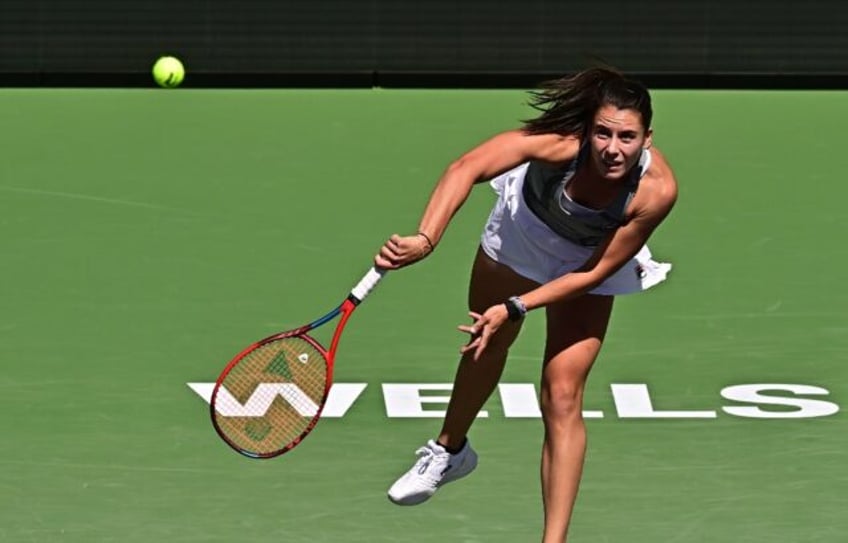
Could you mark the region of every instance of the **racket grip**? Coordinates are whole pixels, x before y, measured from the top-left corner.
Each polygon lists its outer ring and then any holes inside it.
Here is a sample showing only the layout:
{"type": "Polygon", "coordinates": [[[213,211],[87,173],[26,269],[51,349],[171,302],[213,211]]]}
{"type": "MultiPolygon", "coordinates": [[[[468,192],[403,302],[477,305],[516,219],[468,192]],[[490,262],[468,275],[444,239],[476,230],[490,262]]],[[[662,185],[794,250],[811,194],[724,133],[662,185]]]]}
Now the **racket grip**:
{"type": "Polygon", "coordinates": [[[360,281],[352,290],[350,296],[353,300],[357,304],[363,300],[376,286],[386,273],[386,270],[375,267],[372,267],[360,281]]]}

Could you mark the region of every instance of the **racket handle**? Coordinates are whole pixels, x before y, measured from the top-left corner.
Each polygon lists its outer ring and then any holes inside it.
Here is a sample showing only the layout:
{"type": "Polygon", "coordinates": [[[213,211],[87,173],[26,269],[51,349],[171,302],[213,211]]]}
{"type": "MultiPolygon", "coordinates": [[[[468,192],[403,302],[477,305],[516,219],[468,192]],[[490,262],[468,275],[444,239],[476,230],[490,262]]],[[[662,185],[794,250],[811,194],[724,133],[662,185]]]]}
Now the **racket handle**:
{"type": "Polygon", "coordinates": [[[350,299],[357,304],[361,302],[376,286],[386,273],[386,270],[375,267],[372,267],[360,281],[352,290],[350,294],[350,299]]]}

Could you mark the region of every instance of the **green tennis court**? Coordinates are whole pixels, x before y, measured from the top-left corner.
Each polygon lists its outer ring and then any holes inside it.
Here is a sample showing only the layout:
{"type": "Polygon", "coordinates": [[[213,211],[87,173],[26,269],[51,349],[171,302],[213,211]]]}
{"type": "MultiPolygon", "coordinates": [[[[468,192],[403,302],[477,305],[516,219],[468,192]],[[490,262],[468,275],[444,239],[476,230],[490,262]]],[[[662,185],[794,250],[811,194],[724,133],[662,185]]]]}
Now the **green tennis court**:
{"type": "MultiPolygon", "coordinates": [[[[275,461],[250,461],[232,452],[215,436],[201,392],[231,357],[252,340],[314,319],[337,304],[364,272],[387,235],[414,230],[432,186],[447,163],[468,147],[532,114],[521,91],[315,90],[198,91],[184,90],[0,90],[0,362],[0,497],[0,542],[537,542],[541,525],[538,466],[542,429],[526,385],[538,384],[543,314],[533,314],[513,351],[501,388],[471,432],[481,463],[476,473],[416,509],[390,505],[384,491],[410,463],[415,449],[435,433],[463,337],[454,328],[465,320],[465,290],[473,252],[494,194],[485,184],[477,188],[430,260],[388,276],[353,318],[342,340],[334,378],[348,393],[302,445],[275,461]]],[[[848,341],[845,226],[846,183],[843,120],[848,117],[848,96],[842,92],[655,91],[655,141],[675,167],[681,190],[679,204],[650,244],[657,258],[675,263],[669,281],[646,295],[619,299],[609,338],[586,391],[590,450],[570,538],[574,543],[837,542],[847,537],[848,341]]]]}

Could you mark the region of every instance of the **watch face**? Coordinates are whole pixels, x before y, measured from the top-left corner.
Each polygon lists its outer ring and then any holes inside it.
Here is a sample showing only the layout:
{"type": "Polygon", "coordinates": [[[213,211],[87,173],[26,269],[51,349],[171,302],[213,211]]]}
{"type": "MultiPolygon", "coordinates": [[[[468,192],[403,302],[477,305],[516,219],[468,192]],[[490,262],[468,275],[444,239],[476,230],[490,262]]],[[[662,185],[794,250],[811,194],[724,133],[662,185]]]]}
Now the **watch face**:
{"type": "Polygon", "coordinates": [[[518,297],[510,297],[504,304],[507,310],[508,314],[508,318],[513,321],[517,321],[522,319],[526,313],[526,309],[524,305],[518,297]]]}

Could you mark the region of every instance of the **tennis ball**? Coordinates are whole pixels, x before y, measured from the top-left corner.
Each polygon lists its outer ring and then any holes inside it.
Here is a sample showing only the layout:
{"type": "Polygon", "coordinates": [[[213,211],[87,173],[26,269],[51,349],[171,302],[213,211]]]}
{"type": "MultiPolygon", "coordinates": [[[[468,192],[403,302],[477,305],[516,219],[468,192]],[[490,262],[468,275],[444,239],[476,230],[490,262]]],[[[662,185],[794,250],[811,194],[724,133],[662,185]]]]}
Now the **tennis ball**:
{"type": "Polygon", "coordinates": [[[179,86],[183,81],[185,74],[184,66],[180,60],[172,56],[163,56],[158,59],[153,66],[152,71],[153,78],[159,86],[166,88],[173,88],[179,86]]]}

